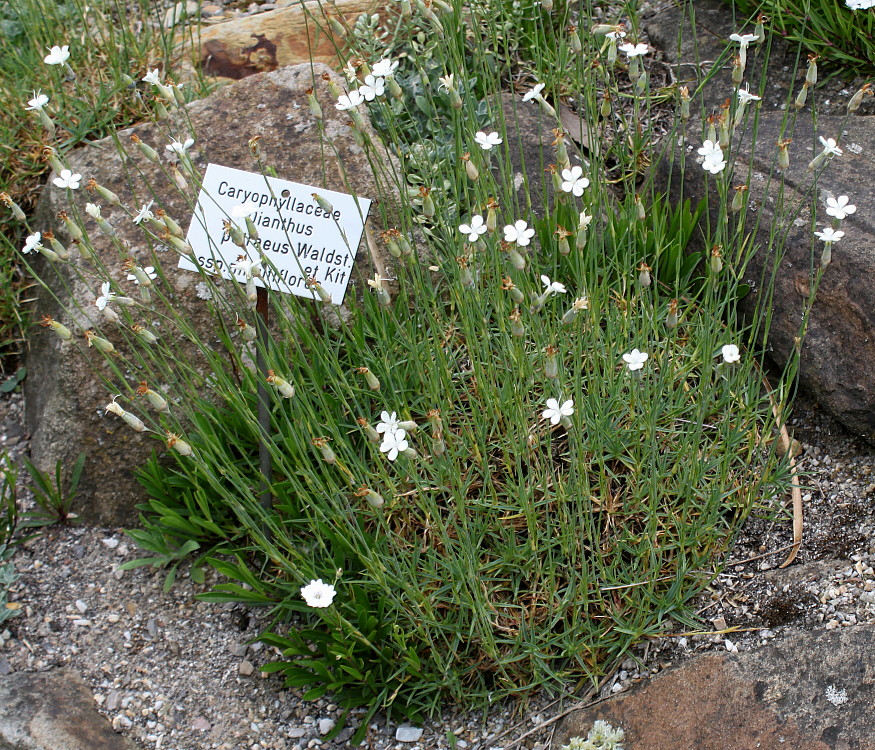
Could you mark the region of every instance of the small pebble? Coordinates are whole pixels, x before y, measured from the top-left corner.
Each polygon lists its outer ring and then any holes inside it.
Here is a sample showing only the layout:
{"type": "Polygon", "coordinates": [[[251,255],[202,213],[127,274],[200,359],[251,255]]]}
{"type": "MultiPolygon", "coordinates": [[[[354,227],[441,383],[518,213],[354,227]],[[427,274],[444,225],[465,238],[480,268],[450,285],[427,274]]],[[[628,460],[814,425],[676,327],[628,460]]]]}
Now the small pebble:
{"type": "Polygon", "coordinates": [[[407,726],[399,726],[396,730],[395,739],[399,742],[405,742],[409,743],[418,742],[422,736],[424,731],[422,728],[407,726]]]}

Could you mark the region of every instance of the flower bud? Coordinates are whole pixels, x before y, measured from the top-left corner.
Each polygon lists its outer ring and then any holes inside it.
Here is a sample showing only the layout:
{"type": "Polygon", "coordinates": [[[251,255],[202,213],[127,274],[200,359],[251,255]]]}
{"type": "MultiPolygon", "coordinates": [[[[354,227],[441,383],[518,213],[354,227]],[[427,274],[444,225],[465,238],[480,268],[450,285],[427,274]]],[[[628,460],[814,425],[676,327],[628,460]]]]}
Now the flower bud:
{"type": "Polygon", "coordinates": [[[644,288],[650,288],[652,281],[651,274],[652,268],[643,261],[639,266],[638,270],[639,272],[638,280],[640,285],[644,288]]]}
{"type": "Polygon", "coordinates": [[[83,332],[83,334],[87,341],[87,345],[90,347],[94,347],[103,353],[112,354],[116,352],[114,345],[112,343],[105,339],[96,335],[93,330],[87,330],[83,332]]]}
{"type": "Polygon", "coordinates": [[[818,70],[817,61],[820,57],[818,55],[808,54],[808,67],[806,73],[805,81],[809,86],[813,86],[817,83],[818,75],[818,70]]]}
{"type": "Polygon", "coordinates": [[[172,165],[171,170],[172,176],[176,185],[179,190],[183,191],[187,191],[189,186],[185,178],[176,166],[177,165],[172,165]]]}
{"type": "Polygon", "coordinates": [[[422,211],[424,216],[429,219],[433,218],[435,216],[436,210],[434,202],[431,196],[431,191],[424,187],[420,189],[420,194],[422,198],[422,211]]]}
{"type": "Polygon", "coordinates": [[[711,273],[718,274],[721,272],[723,267],[722,256],[722,249],[720,245],[716,245],[711,249],[710,264],[711,273]]]}
{"type": "Polygon", "coordinates": [[[255,328],[238,317],[236,322],[244,341],[250,342],[255,340],[257,336],[257,332],[255,328]]]}
{"type": "Polygon", "coordinates": [[[517,308],[510,314],[511,330],[512,335],[516,337],[521,338],[525,336],[525,331],[522,323],[519,309],[517,308]]]}
{"type": "Polygon", "coordinates": [[[150,345],[155,343],[158,341],[158,337],[152,332],[140,324],[136,324],[131,327],[135,334],[145,342],[150,345]]]}
{"type": "Polygon", "coordinates": [[[145,381],[141,381],[136,391],[137,395],[145,396],[147,400],[154,409],[159,412],[165,412],[169,410],[168,403],[160,394],[149,388],[145,381]]]}
{"type": "Polygon", "coordinates": [[[374,508],[381,508],[384,504],[384,498],[376,492],[366,487],[362,486],[354,494],[358,497],[363,498],[374,508]]]}
{"type": "Polygon", "coordinates": [[[43,315],[40,325],[44,327],[50,327],[61,340],[68,341],[72,340],[73,336],[72,332],[65,326],[56,321],[49,315],[43,315]]]}
{"type": "Polygon", "coordinates": [[[331,303],[331,294],[314,278],[308,278],[306,284],[307,288],[315,291],[319,298],[324,303],[331,303]]]}
{"type": "Polygon", "coordinates": [[[308,88],[306,92],[308,97],[308,104],[310,112],[318,119],[323,119],[323,112],[321,106],[314,93],[312,88],[308,88]]]}
{"type": "Polygon", "coordinates": [[[295,390],[293,386],[281,377],[276,375],[273,370],[268,370],[267,382],[277,389],[281,396],[285,398],[292,398],[295,394],[295,390]]]}
{"type": "Polygon", "coordinates": [[[683,123],[689,122],[690,116],[690,97],[688,87],[685,86],[680,88],[680,97],[681,101],[680,108],[680,117],[683,123]]]}
{"type": "Polygon", "coordinates": [[[745,185],[740,185],[735,187],[735,194],[732,201],[730,209],[733,213],[738,213],[744,207],[745,201],[745,194],[749,187],[745,185]]]}
{"type": "Polygon", "coordinates": [[[636,193],[634,199],[635,208],[636,212],[636,216],[639,221],[644,221],[646,218],[646,213],[645,209],[641,200],[640,194],[636,193]]]}
{"type": "Polygon", "coordinates": [[[335,464],[337,461],[336,455],[328,444],[329,437],[318,437],[311,440],[314,447],[318,448],[325,462],[331,464],[335,464]]]}
{"type": "Polygon", "coordinates": [[[15,219],[19,221],[26,221],[26,215],[20,207],[11,197],[7,192],[0,192],[0,201],[11,210],[15,219]]]}
{"type": "Polygon", "coordinates": [[[163,224],[172,235],[180,239],[185,237],[184,233],[179,225],[165,212],[160,210],[156,213],[160,214],[160,218],[163,224]]]}
{"type": "Polygon", "coordinates": [[[70,256],[69,252],[55,237],[52,231],[47,231],[43,233],[43,239],[48,241],[54,251],[61,260],[68,260],[70,256]]]}
{"type": "Polygon", "coordinates": [[[828,242],[824,244],[822,252],[820,261],[820,265],[822,269],[826,269],[831,261],[832,247],[832,243],[828,242]]]}
{"type": "Polygon", "coordinates": [[[764,23],[768,20],[766,16],[762,14],[759,14],[756,20],[756,23],[754,29],[754,33],[757,38],[757,43],[762,44],[765,40],[765,30],[764,23]]]}
{"type": "Polygon", "coordinates": [[[796,98],[794,102],[795,109],[800,109],[804,107],[807,99],[808,88],[809,84],[808,85],[807,80],[803,85],[796,98]]]}
{"type": "Polygon", "coordinates": [[[855,113],[859,108],[862,102],[863,97],[867,94],[872,95],[873,87],[871,83],[866,83],[853,95],[848,104],[848,113],[855,113]]]}
{"type": "Polygon", "coordinates": [[[390,96],[395,99],[399,100],[403,98],[403,91],[400,86],[394,78],[394,76],[389,76],[386,80],[386,85],[388,89],[390,96]]]}
{"type": "Polygon", "coordinates": [[[131,140],[144,156],[150,161],[157,162],[159,157],[156,151],[141,140],[135,133],[130,136],[131,140]]]}
{"type": "Polygon", "coordinates": [[[665,323],[666,328],[672,330],[676,328],[678,324],[678,299],[674,299],[669,302],[669,305],[665,323]]]}
{"type": "Polygon", "coordinates": [[[380,391],[380,383],[377,377],[366,367],[362,366],[362,367],[357,368],[357,372],[364,375],[366,381],[369,388],[374,391],[380,391]]]}
{"type": "Polygon", "coordinates": [[[791,139],[785,139],[778,142],[779,153],[778,151],[777,165],[780,170],[785,170],[789,168],[790,163],[788,147],[791,142],[791,139]]]}
{"type": "Polygon", "coordinates": [[[166,434],[166,442],[168,448],[174,450],[182,456],[186,457],[193,455],[193,449],[188,443],[176,435],[167,431],[166,434]]]}
{"type": "Polygon", "coordinates": [[[569,47],[572,53],[576,55],[582,53],[582,44],[578,33],[576,27],[570,31],[569,36],[569,47]]]}
{"type": "Polygon", "coordinates": [[[550,379],[555,379],[558,375],[558,348],[551,345],[545,348],[546,355],[545,368],[545,376],[550,379]]]}
{"type": "Polygon", "coordinates": [[[374,443],[378,443],[382,441],[380,434],[363,418],[358,418],[357,421],[364,430],[369,441],[374,443]]]}
{"type": "MultiPolygon", "coordinates": [[[[476,182],[479,178],[479,172],[475,164],[468,158],[463,158],[465,165],[466,174],[469,180],[476,182]]],[[[465,157],[468,157],[467,153],[465,157]]]]}
{"type": "Polygon", "coordinates": [[[145,424],[136,416],[126,411],[114,401],[113,401],[105,407],[105,412],[112,413],[120,417],[134,430],[140,432],[144,432],[146,428],[145,424]]]}
{"type": "Polygon", "coordinates": [[[312,193],[312,196],[315,201],[322,210],[329,215],[334,213],[334,207],[328,200],[316,193],[312,193]]]}

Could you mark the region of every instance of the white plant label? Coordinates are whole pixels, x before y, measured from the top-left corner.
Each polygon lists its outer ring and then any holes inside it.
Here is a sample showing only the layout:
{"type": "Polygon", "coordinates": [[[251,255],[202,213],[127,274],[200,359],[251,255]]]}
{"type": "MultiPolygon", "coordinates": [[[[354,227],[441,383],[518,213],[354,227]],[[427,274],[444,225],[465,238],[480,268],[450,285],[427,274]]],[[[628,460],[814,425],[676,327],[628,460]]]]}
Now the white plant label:
{"type": "Polygon", "coordinates": [[[353,265],[371,203],[369,199],[314,187],[209,163],[187,237],[197,263],[186,257],[180,259],[179,268],[195,271],[200,267],[209,272],[242,282],[246,280],[245,269],[233,267],[241,256],[261,263],[262,273],[254,282],[273,290],[318,300],[316,291],[307,287],[307,279],[315,279],[330,294],[332,303],[341,305],[348,285],[353,265]],[[232,241],[228,228],[228,221],[237,227],[248,240],[245,251],[232,241]],[[258,240],[250,238],[244,213],[247,209],[249,219],[257,230],[258,240]],[[324,200],[317,203],[314,193],[324,200]]]}

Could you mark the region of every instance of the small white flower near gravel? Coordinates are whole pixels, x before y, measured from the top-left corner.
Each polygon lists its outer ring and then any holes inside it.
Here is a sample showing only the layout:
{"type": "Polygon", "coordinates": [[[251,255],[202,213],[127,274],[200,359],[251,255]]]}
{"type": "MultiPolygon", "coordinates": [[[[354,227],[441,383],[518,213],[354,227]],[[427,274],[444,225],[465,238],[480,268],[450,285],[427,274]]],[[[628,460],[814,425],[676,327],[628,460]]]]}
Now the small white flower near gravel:
{"type": "Polygon", "coordinates": [[[843,705],[849,700],[845,689],[838,690],[834,685],[830,685],[826,688],[825,695],[826,699],[836,707],[843,705]]]}
{"type": "Polygon", "coordinates": [[[407,742],[411,743],[419,741],[423,734],[424,730],[421,728],[406,726],[399,726],[396,730],[395,740],[399,742],[407,742]]]}

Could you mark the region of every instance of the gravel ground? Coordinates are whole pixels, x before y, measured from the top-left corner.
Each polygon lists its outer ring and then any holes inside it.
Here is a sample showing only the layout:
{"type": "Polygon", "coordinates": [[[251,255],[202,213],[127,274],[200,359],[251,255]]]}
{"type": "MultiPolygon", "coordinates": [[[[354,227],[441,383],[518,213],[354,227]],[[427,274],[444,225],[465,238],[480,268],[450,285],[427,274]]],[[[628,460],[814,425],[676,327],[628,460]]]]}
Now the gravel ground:
{"type": "MultiPolygon", "coordinates": [[[[357,720],[332,741],[322,740],[341,712],[327,699],[305,704],[296,692],[282,689],[280,677],[261,673],[259,667],[277,656],[254,640],[264,623],[257,610],[198,602],[193,596],[202,589],[183,576],[169,593],[162,592],[163,575],[144,568],[123,572],[117,566],[139,554],[120,529],[55,526],[24,546],[14,558],[20,577],[9,599],[24,604],[24,614],[7,622],[0,647],[0,675],[19,670],[38,671],[66,665],[78,671],[93,690],[98,706],[115,728],[148,749],[193,750],[244,748],[259,750],[346,746],[357,720]]],[[[791,538],[789,519],[751,518],[729,556],[733,561],[698,604],[701,617],[719,633],[677,635],[643,643],[603,687],[602,695],[618,692],[692,654],[709,650],[753,649],[794,629],[846,627],[875,621],[875,547],[871,541],[875,527],[871,448],[853,439],[816,408],[804,402],[798,406],[792,428],[803,447],[801,465],[805,475],[805,540],[796,563],[784,570],[778,569],[791,538]]],[[[365,746],[373,750],[450,748],[447,733],[452,731],[458,748],[488,750],[548,747],[551,725],[528,734],[569,706],[541,696],[523,708],[509,704],[496,705],[487,715],[464,715],[453,710],[412,730],[378,719],[371,725],[365,746]]],[[[20,395],[0,400],[0,440],[14,458],[26,448],[20,395]]]]}

